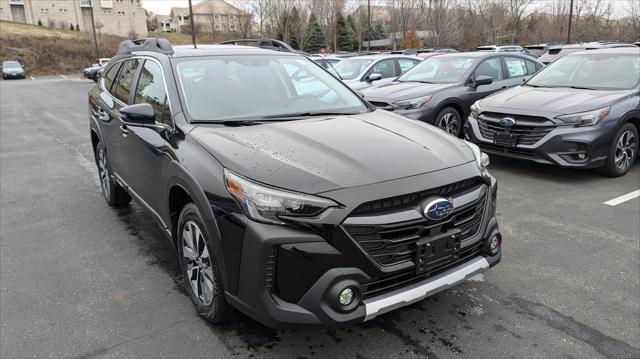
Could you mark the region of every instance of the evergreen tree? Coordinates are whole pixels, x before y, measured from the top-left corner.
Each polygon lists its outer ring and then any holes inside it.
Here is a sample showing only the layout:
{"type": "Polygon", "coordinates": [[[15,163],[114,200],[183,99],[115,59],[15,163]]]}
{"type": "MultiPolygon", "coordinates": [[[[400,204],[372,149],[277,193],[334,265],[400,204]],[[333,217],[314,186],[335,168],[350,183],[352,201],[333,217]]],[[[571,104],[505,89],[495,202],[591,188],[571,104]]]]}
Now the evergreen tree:
{"type": "Polygon", "coordinates": [[[338,46],[339,50],[346,51],[354,51],[356,47],[355,34],[351,27],[347,22],[344,17],[341,11],[338,15],[337,25],[338,29],[338,46]]]}
{"type": "Polygon", "coordinates": [[[37,25],[39,26],[43,26],[43,25],[40,19],[39,18],[37,25]]]}
{"type": "Polygon", "coordinates": [[[75,31],[79,32],[80,31],[79,24],[76,24],[75,31]]]}
{"type": "Polygon", "coordinates": [[[304,40],[304,49],[307,51],[312,53],[317,52],[322,48],[326,48],[326,37],[323,31],[318,23],[315,15],[311,14],[309,17],[308,22],[305,33],[304,40]]]}
{"type": "Polygon", "coordinates": [[[387,30],[382,22],[378,21],[379,22],[376,22],[373,28],[372,35],[372,39],[375,40],[388,38],[387,30]]]}
{"type": "Polygon", "coordinates": [[[70,31],[74,31],[75,29],[72,23],[70,25],[70,31]]]}
{"type": "Polygon", "coordinates": [[[276,33],[276,38],[287,43],[289,42],[290,28],[290,15],[287,10],[283,10],[277,24],[276,33]]]}
{"type": "Polygon", "coordinates": [[[297,49],[301,49],[301,39],[299,39],[299,30],[303,26],[301,17],[298,9],[294,6],[291,10],[289,18],[289,43],[293,48],[297,49]]]}

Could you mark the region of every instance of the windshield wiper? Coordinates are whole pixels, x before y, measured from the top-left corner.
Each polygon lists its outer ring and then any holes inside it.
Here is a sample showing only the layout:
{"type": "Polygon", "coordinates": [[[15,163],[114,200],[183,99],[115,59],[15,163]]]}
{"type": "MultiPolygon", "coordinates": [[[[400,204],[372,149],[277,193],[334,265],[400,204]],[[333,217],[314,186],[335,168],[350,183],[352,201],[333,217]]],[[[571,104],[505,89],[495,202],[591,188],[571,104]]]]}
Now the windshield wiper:
{"type": "Polygon", "coordinates": [[[308,117],[332,116],[343,115],[355,115],[360,113],[358,112],[343,112],[335,111],[337,112],[323,111],[319,111],[317,112],[305,112],[276,115],[263,116],[262,119],[277,120],[291,120],[308,117]]]}
{"type": "Polygon", "coordinates": [[[247,119],[243,120],[202,120],[194,121],[194,123],[217,124],[221,124],[227,126],[247,126],[260,124],[264,121],[257,120],[247,119]]]}
{"type": "Polygon", "coordinates": [[[590,87],[576,86],[568,86],[569,88],[576,89],[593,90],[598,90],[598,89],[590,87]]]}

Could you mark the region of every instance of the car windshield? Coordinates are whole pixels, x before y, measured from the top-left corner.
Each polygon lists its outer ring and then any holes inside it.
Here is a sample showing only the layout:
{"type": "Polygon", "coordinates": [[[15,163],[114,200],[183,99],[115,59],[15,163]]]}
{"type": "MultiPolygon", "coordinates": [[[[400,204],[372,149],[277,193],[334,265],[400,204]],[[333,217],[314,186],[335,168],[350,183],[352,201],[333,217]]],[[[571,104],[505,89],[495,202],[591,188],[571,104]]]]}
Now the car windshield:
{"type": "Polygon", "coordinates": [[[11,68],[19,68],[21,67],[19,63],[17,62],[4,62],[3,65],[3,67],[8,69],[11,68]]]}
{"type": "Polygon", "coordinates": [[[573,87],[600,90],[627,90],[636,87],[640,81],[640,57],[636,54],[621,54],[599,53],[592,53],[566,56],[556,61],[544,68],[527,82],[527,86],[542,87],[573,87]]]}
{"type": "Polygon", "coordinates": [[[463,57],[435,56],[427,59],[414,67],[398,78],[399,82],[416,82],[439,83],[453,83],[459,81],[465,73],[471,66],[475,59],[471,57],[463,57]]]}
{"type": "Polygon", "coordinates": [[[231,121],[258,120],[283,116],[302,116],[326,113],[354,114],[369,111],[363,101],[336,78],[316,65],[312,61],[302,57],[274,55],[270,56],[224,56],[201,58],[186,58],[178,60],[176,70],[182,95],[188,112],[194,121],[231,121]]]}
{"type": "Polygon", "coordinates": [[[347,80],[353,79],[363,72],[367,67],[373,60],[372,59],[352,58],[341,61],[341,62],[334,66],[335,70],[339,75],[342,79],[347,80]]]}

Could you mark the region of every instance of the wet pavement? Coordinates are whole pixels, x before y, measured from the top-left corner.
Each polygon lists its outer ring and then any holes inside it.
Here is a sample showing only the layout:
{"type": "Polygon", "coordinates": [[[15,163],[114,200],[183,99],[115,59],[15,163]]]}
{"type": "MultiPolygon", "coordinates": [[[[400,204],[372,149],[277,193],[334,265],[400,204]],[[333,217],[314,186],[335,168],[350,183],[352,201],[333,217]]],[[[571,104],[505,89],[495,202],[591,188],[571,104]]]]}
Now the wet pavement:
{"type": "Polygon", "coordinates": [[[613,207],[602,203],[640,188],[640,162],[624,178],[606,179],[590,171],[570,171],[492,157],[491,172],[499,179],[499,222],[504,236],[503,261],[487,273],[413,305],[382,316],[364,324],[329,330],[272,330],[239,313],[225,326],[211,326],[197,316],[184,289],[175,253],[151,217],[135,204],[120,210],[110,209],[102,199],[92,156],[87,115],[87,93],[93,83],[70,78],[52,78],[45,81],[3,81],[0,86],[0,358],[41,357],[194,357],[360,358],[415,357],[441,358],[572,357],[640,358],[640,200],[636,198],[613,207]]]}

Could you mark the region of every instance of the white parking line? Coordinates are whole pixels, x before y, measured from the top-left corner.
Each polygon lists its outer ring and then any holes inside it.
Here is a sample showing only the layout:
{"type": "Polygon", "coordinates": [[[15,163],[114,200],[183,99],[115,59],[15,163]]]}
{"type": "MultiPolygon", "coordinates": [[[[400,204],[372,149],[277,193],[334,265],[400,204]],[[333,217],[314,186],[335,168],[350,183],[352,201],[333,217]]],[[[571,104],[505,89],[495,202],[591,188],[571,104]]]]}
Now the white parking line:
{"type": "Polygon", "coordinates": [[[69,79],[64,75],[60,75],[60,77],[62,77],[64,79],[69,79]]]}
{"type": "Polygon", "coordinates": [[[34,80],[36,79],[32,76],[30,76],[31,81],[32,80],[34,80]]]}
{"type": "Polygon", "coordinates": [[[626,194],[610,200],[606,202],[604,202],[605,205],[614,206],[633,199],[639,197],[640,197],[640,190],[636,190],[626,194]]]}

